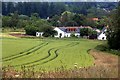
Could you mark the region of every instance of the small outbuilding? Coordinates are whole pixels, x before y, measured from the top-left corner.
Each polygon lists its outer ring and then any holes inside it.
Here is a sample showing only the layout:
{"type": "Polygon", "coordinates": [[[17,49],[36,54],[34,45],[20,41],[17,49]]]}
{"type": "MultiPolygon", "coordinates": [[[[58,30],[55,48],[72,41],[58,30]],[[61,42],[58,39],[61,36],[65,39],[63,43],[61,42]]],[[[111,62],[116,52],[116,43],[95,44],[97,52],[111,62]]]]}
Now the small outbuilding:
{"type": "Polygon", "coordinates": [[[43,32],[36,32],[36,37],[43,37],[43,32]]]}

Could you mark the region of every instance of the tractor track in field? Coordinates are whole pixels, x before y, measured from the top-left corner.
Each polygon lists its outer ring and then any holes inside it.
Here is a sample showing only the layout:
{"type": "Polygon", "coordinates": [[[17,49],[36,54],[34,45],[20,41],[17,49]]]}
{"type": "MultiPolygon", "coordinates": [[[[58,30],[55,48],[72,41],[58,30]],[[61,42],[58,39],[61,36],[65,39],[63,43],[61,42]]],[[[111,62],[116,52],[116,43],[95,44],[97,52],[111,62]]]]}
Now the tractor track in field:
{"type": "Polygon", "coordinates": [[[55,50],[54,52],[55,56],[47,61],[42,62],[42,64],[44,64],[53,60],[58,57],[58,51],[63,48],[67,46],[71,47],[75,46],[79,44],[79,42],[75,42],[77,43],[72,44],[74,43],[67,44],[67,45],[62,47],[61,49],[61,47],[55,50]]]}
{"type": "Polygon", "coordinates": [[[14,65],[14,67],[21,66],[22,65],[26,65],[38,62],[42,60],[46,59],[51,55],[50,51],[55,48],[51,48],[50,50],[49,48],[48,55],[40,59],[35,61],[22,64],[18,65],[14,65]]]}
{"type": "Polygon", "coordinates": [[[51,61],[58,57],[58,52],[57,54],[58,50],[61,50],[59,49],[58,49],[54,51],[55,56],[47,61],[42,62],[41,64],[43,64],[51,61]]]}
{"type": "MultiPolygon", "coordinates": [[[[72,43],[66,45],[66,46],[63,47],[61,47],[55,50],[54,52],[55,56],[52,58],[39,64],[39,63],[32,66],[36,66],[41,64],[41,65],[51,61],[57,58],[59,55],[58,55],[58,51],[63,48],[67,46],[72,47],[79,44],[79,43],[78,41],[77,43],[73,44],[72,43]],[[72,44],[72,45],[71,44],[72,44]]],[[[49,55],[49,58],[52,53],[51,52],[52,50],[56,48],[52,48],[48,50],[48,55],[49,55]]],[[[31,67],[31,66],[26,66],[26,67],[31,67]]],[[[46,58],[47,59],[48,57],[46,58]]]]}
{"type": "MultiPolygon", "coordinates": [[[[43,64],[51,61],[58,57],[58,52],[60,49],[64,48],[65,46],[61,48],[59,48],[54,51],[55,56],[53,58],[49,59],[49,60],[42,63],[43,64]]],[[[66,45],[66,46],[72,47],[78,45],[79,44],[79,42],[77,42],[74,44],[71,43],[71,44],[66,45]],[[72,44],[72,45],[71,44],[72,44]]]]}
{"type": "MultiPolygon", "coordinates": [[[[31,51],[29,50],[30,52],[27,51],[27,53],[25,54],[22,53],[22,55],[18,55],[18,56],[13,57],[9,59],[3,60],[3,61],[9,61],[9,60],[12,60],[23,56],[28,55],[38,50],[41,48],[49,44],[48,43],[45,43],[45,44],[44,43],[41,43],[41,45],[39,45],[39,47],[37,46],[38,48],[35,47],[36,49],[33,48],[33,50],[31,51]],[[43,46],[42,44],[44,44],[43,46]],[[42,46],[41,45],[42,45],[42,46]]],[[[24,52],[25,53],[25,52],[24,52]]]]}
{"type": "MultiPolygon", "coordinates": [[[[75,42],[77,43],[72,44],[74,43],[67,44],[66,46],[62,47],[64,46],[62,46],[54,51],[55,56],[52,58],[39,64],[40,63],[33,65],[31,66],[38,66],[36,65],[44,64],[53,60],[59,56],[58,53],[59,50],[67,46],[72,47],[79,44],[79,42],[75,42]]],[[[52,48],[48,50],[48,55],[38,60],[26,63],[17,65],[13,65],[13,67],[18,67],[22,65],[26,66],[27,67],[32,67],[30,66],[28,66],[27,65],[35,63],[46,59],[50,57],[52,53],[50,52],[54,49],[56,48],[52,48]]]]}
{"type": "Polygon", "coordinates": [[[19,55],[20,54],[22,54],[31,50],[32,49],[33,49],[43,44],[42,42],[41,44],[40,44],[29,49],[23,51],[19,53],[15,54],[2,58],[3,60],[7,58],[8,58],[19,55]]]}

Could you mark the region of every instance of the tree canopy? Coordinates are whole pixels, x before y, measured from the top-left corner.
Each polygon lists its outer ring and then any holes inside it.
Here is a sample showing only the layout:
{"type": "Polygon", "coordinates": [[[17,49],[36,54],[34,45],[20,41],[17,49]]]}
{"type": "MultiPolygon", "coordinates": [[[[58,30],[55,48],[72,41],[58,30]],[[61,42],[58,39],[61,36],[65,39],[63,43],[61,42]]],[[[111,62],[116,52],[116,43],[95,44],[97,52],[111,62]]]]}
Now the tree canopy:
{"type": "Polygon", "coordinates": [[[120,50],[120,3],[119,1],[117,9],[114,14],[113,14],[109,20],[109,24],[108,33],[107,38],[108,36],[108,44],[111,49],[115,49],[120,50]]]}
{"type": "Polygon", "coordinates": [[[51,17],[57,14],[58,15],[59,15],[65,11],[69,11],[75,13],[86,15],[93,17],[99,17],[104,16],[110,12],[108,11],[112,11],[117,5],[117,3],[113,2],[103,2],[105,3],[101,2],[16,2],[18,3],[12,2],[2,2],[2,14],[4,15],[8,15],[10,13],[14,13],[12,12],[18,11],[18,13],[24,15],[31,16],[32,13],[38,13],[39,15],[39,17],[44,18],[51,17]]]}

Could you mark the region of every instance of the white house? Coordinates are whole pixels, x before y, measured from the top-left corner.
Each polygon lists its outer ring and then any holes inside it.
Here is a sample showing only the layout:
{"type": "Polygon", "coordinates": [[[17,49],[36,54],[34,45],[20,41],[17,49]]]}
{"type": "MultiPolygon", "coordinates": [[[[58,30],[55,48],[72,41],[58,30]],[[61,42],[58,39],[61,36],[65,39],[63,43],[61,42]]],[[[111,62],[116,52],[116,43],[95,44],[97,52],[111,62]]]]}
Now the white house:
{"type": "Polygon", "coordinates": [[[57,35],[53,36],[55,37],[59,37],[62,38],[67,37],[71,37],[71,34],[73,34],[78,37],[80,37],[80,28],[78,27],[55,27],[54,30],[57,31],[57,35]]]}
{"type": "Polygon", "coordinates": [[[42,37],[43,33],[44,32],[36,32],[36,37],[42,37]]]}
{"type": "Polygon", "coordinates": [[[107,38],[106,34],[107,28],[105,26],[100,33],[98,35],[97,39],[100,40],[107,40],[107,38]]]}

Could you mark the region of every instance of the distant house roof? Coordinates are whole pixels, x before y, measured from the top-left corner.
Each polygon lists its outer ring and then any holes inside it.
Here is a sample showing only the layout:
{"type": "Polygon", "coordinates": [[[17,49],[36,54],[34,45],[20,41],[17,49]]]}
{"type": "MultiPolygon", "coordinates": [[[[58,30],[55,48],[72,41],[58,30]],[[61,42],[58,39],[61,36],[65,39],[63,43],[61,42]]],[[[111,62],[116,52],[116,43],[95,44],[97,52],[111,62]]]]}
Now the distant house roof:
{"type": "Polygon", "coordinates": [[[89,26],[81,26],[77,27],[78,26],[74,27],[57,27],[64,32],[69,33],[73,33],[71,32],[76,33],[80,33],[80,28],[88,28],[93,29],[89,26]]]}
{"type": "Polygon", "coordinates": [[[85,28],[94,29],[92,27],[88,26],[80,26],[80,28],[85,28]]]}
{"type": "Polygon", "coordinates": [[[71,32],[75,33],[79,33],[80,32],[80,28],[78,27],[57,27],[64,32],[69,33],[73,33],[71,32]]]}
{"type": "Polygon", "coordinates": [[[96,21],[100,20],[98,19],[100,18],[91,18],[91,20],[96,21]]]}

